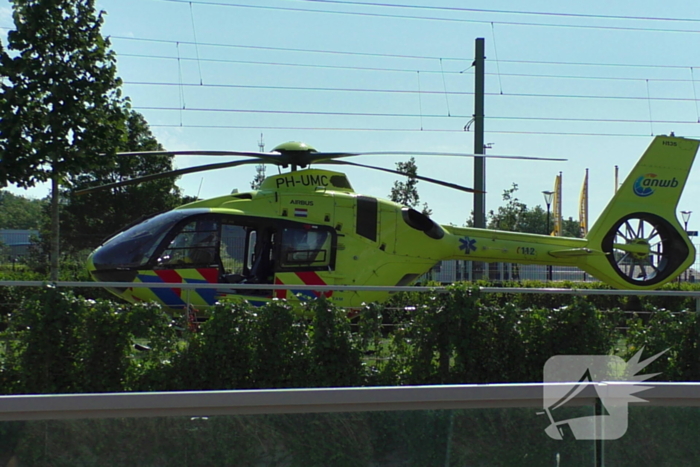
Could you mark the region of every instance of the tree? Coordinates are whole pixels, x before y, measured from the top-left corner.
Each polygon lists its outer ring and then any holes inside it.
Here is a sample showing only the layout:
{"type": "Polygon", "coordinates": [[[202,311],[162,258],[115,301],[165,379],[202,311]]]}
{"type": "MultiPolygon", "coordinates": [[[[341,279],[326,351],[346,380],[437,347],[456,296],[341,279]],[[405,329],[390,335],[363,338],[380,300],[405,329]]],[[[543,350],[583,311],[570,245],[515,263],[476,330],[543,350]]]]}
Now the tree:
{"type": "MultiPolygon", "coordinates": [[[[417,174],[417,166],[415,162],[415,158],[411,157],[407,162],[400,162],[396,163],[396,170],[407,175],[406,181],[395,181],[389,196],[390,200],[408,207],[415,208],[419,205],[420,199],[417,188],[418,181],[415,177],[417,174]]],[[[428,207],[427,203],[423,203],[422,212],[427,215],[432,214],[432,210],[428,207]]]]}
{"type": "MultiPolygon", "coordinates": [[[[533,208],[528,208],[526,204],[521,202],[516,196],[518,189],[518,185],[514,183],[510,189],[504,190],[502,197],[506,204],[498,208],[496,212],[490,210],[487,228],[491,229],[530,233],[543,234],[547,235],[552,231],[554,221],[551,212],[549,225],[547,225],[547,213],[539,204],[533,208]]],[[[563,221],[563,236],[580,237],[580,232],[579,223],[570,218],[563,221]]]]}
{"type": "Polygon", "coordinates": [[[262,184],[266,177],[266,168],[264,164],[260,164],[256,166],[256,174],[250,184],[252,190],[258,190],[262,184]]]}
{"type": "Polygon", "coordinates": [[[59,187],[66,179],[93,167],[100,162],[99,153],[113,151],[114,142],[121,141],[125,119],[124,104],[119,87],[121,82],[116,76],[116,60],[107,40],[99,34],[104,15],[95,11],[94,0],[13,0],[13,17],[16,29],[8,33],[8,53],[0,46],[0,150],[3,159],[0,165],[0,185],[16,184],[22,188],[51,180],[51,280],[58,279],[59,237],[59,187]]]}
{"type": "MultiPolygon", "coordinates": [[[[498,208],[496,212],[490,210],[487,228],[499,230],[514,231],[521,231],[520,220],[527,208],[527,206],[514,196],[518,189],[518,185],[513,183],[512,188],[503,191],[502,198],[506,204],[498,208]]],[[[542,230],[537,233],[544,233],[542,230]]]]}
{"type": "MultiPolygon", "coordinates": [[[[175,178],[166,178],[136,185],[131,185],[76,196],[75,190],[82,188],[130,179],[149,174],[167,172],[173,170],[173,157],[164,155],[136,156],[113,156],[105,155],[98,167],[84,173],[68,177],[71,189],[61,190],[62,200],[61,221],[62,245],[70,251],[74,252],[98,246],[104,238],[139,219],[171,209],[194,199],[184,198],[175,183],[175,178]]],[[[163,147],[152,134],[144,117],[135,111],[130,111],[126,123],[126,136],[117,150],[134,152],[143,151],[162,151],[163,147]]]]}
{"type": "Polygon", "coordinates": [[[33,199],[15,195],[9,192],[10,191],[0,191],[0,229],[38,230],[42,222],[43,208],[47,204],[45,200],[33,199]]]}
{"type": "Polygon", "coordinates": [[[562,236],[569,237],[573,237],[580,238],[582,235],[580,222],[575,220],[571,216],[567,219],[562,219],[562,236]]]}

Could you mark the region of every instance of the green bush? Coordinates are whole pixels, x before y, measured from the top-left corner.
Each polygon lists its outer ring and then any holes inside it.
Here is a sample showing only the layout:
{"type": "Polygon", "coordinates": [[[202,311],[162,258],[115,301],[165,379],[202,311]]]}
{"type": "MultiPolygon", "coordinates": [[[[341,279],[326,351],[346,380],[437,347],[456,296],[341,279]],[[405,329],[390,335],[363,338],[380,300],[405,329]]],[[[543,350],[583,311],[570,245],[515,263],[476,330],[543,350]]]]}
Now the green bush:
{"type": "Polygon", "coordinates": [[[8,326],[4,333],[5,345],[2,372],[3,389],[5,393],[69,393],[122,391],[128,389],[128,382],[133,364],[132,356],[134,339],[144,332],[149,332],[165,314],[159,307],[147,304],[135,305],[118,305],[111,302],[88,300],[51,287],[46,287],[36,291],[32,296],[25,298],[19,310],[9,315],[8,326]]]}
{"type": "Polygon", "coordinates": [[[615,313],[601,313],[582,297],[571,297],[570,304],[554,310],[540,307],[522,308],[513,302],[505,302],[501,305],[483,296],[477,287],[469,288],[463,284],[450,287],[448,293],[414,296],[415,310],[400,325],[392,336],[391,351],[394,357],[390,366],[401,384],[489,383],[502,382],[542,382],[542,369],[547,359],[559,354],[609,354],[620,337],[614,332],[614,324],[620,318],[615,313]]]}
{"type": "Polygon", "coordinates": [[[620,311],[601,312],[585,297],[570,297],[570,303],[556,309],[535,306],[524,308],[515,300],[495,299],[473,287],[458,283],[445,293],[404,295],[395,299],[394,306],[367,305],[353,319],[326,300],[309,301],[301,310],[282,300],[257,308],[245,302],[222,303],[210,310],[209,319],[195,330],[178,321],[154,304],[127,305],[101,300],[90,300],[48,287],[35,291],[8,315],[0,377],[0,389],[6,393],[43,393],[230,389],[518,382],[541,382],[542,369],[547,359],[555,355],[615,353],[622,344],[622,356],[629,358],[634,350],[646,345],[648,354],[671,348],[653,367],[669,380],[700,380],[699,324],[694,313],[674,313],[645,306],[653,312],[626,320],[620,311]]]}
{"type": "Polygon", "coordinates": [[[626,360],[631,358],[634,354],[643,349],[642,360],[662,352],[663,354],[644,371],[648,373],[662,373],[654,380],[673,381],[700,381],[700,321],[696,312],[671,312],[663,309],[653,311],[649,318],[643,319],[636,315],[628,320],[628,329],[626,339],[626,350],[623,356],[626,360]]]}

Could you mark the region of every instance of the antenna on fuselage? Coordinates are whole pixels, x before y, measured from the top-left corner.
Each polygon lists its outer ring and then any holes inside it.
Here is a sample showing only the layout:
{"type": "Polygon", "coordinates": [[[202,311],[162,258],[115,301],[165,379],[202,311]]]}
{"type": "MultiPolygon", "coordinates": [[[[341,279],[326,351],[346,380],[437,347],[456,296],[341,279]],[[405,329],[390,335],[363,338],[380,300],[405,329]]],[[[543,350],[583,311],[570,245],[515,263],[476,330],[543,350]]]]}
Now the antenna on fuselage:
{"type": "Polygon", "coordinates": [[[201,189],[203,182],[204,177],[202,177],[200,181],[199,187],[197,193],[196,198],[199,199],[199,194],[200,196],[201,189]]]}

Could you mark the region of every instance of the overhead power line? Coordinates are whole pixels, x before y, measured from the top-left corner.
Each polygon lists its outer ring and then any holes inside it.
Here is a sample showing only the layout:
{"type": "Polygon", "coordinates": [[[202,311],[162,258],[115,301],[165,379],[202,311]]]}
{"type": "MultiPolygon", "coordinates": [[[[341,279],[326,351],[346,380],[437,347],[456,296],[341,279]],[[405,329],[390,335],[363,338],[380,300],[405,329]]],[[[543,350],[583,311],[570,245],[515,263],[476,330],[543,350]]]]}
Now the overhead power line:
{"type": "MultiPolygon", "coordinates": [[[[369,132],[404,132],[427,133],[464,133],[464,129],[434,129],[400,128],[358,127],[329,127],[279,126],[241,125],[208,125],[186,124],[152,124],[151,127],[170,128],[217,129],[224,130],[238,129],[247,130],[277,130],[300,131],[329,131],[352,132],[356,131],[369,132]]],[[[530,131],[489,130],[489,134],[508,134],[531,135],[560,136],[601,137],[620,137],[649,138],[650,134],[634,133],[606,133],[582,132],[530,131]]],[[[685,137],[696,139],[700,136],[688,134],[685,137]]]]}
{"type": "MultiPolygon", "coordinates": [[[[380,117],[385,118],[414,118],[455,119],[464,120],[472,117],[468,115],[424,114],[352,112],[330,111],[273,110],[255,109],[187,108],[183,109],[178,107],[138,106],[133,108],[139,110],[162,111],[179,111],[225,113],[279,114],[290,114],[320,116],[380,117]]],[[[488,120],[546,121],[591,123],[648,124],[680,124],[699,125],[697,120],[658,120],[638,119],[621,119],[566,117],[517,116],[516,116],[487,115],[488,120]]]]}
{"type": "MultiPolygon", "coordinates": [[[[445,17],[409,15],[403,14],[373,13],[369,12],[347,11],[258,5],[200,0],[157,0],[171,3],[205,5],[209,6],[243,8],[314,13],[402,19],[485,24],[489,24],[540,27],[574,28],[584,29],[634,31],[649,32],[686,33],[699,34],[700,30],[685,29],[659,28],[578,24],[537,23],[531,22],[481,20],[474,19],[458,18],[453,16],[445,17]]],[[[622,16],[618,17],[600,15],[600,17],[571,14],[553,14],[549,16],[570,17],[579,17],[583,19],[609,19],[620,20],[625,19],[655,21],[684,21],[681,19],[661,18],[626,17],[622,16]]],[[[500,10],[482,10],[483,13],[494,14],[500,10]]],[[[512,14],[525,14],[528,12],[513,12],[509,13],[504,9],[501,13],[512,14]]],[[[369,6],[374,6],[368,3],[358,3],[354,6],[362,5],[369,6]]],[[[465,10],[462,12],[474,14],[474,11],[465,10]]],[[[700,21],[691,18],[688,22],[700,21]]],[[[455,13],[455,11],[445,11],[445,13],[455,13]]],[[[531,15],[537,15],[537,12],[530,12],[531,15]]]]}
{"type": "Polygon", "coordinates": [[[278,110],[280,109],[236,109],[214,108],[190,108],[155,106],[134,106],[134,110],[165,111],[193,112],[230,113],[274,114],[289,115],[328,116],[365,117],[399,118],[459,118],[463,119],[472,117],[469,115],[453,115],[449,117],[447,115],[429,114],[387,113],[328,111],[278,110]]]}
{"type": "MultiPolygon", "coordinates": [[[[124,84],[135,86],[187,87],[197,88],[242,89],[319,92],[343,92],[366,93],[401,94],[456,95],[462,96],[473,95],[473,92],[440,90],[398,89],[356,88],[347,88],[325,87],[268,85],[192,83],[168,82],[122,81],[124,84]]],[[[607,96],[560,94],[538,94],[516,93],[486,93],[487,96],[516,97],[571,98],[590,98],[599,99],[667,101],[692,102],[697,100],[693,97],[684,98],[637,96],[607,96]]],[[[689,80],[671,80],[669,81],[693,82],[689,80]]],[[[629,79],[637,81],[646,81],[642,79],[629,79]]]]}
{"type": "MultiPolygon", "coordinates": [[[[313,68],[364,71],[391,72],[409,73],[414,74],[418,71],[427,74],[456,75],[465,74],[460,71],[420,69],[412,68],[366,67],[359,66],[312,64],[247,60],[223,59],[187,57],[179,57],[166,55],[119,53],[118,57],[141,58],[150,60],[154,59],[209,62],[214,63],[224,63],[248,65],[313,68]]],[[[675,65],[612,64],[606,63],[545,62],[537,61],[499,60],[503,63],[519,63],[530,64],[587,66],[594,67],[615,67],[677,69],[683,69],[700,68],[687,66],[675,65]]],[[[542,78],[581,79],[604,80],[644,81],[646,78],[641,78],[610,76],[597,76],[552,74],[492,72],[485,74],[495,76],[504,76],[542,78]]],[[[695,82],[691,79],[657,78],[649,78],[649,81],[660,82],[695,82]]]]}
{"type": "Polygon", "coordinates": [[[187,87],[208,88],[254,89],[263,90],[277,90],[286,91],[351,92],[378,93],[416,94],[461,95],[469,95],[473,94],[472,92],[450,91],[411,90],[403,89],[383,89],[361,88],[343,88],[321,87],[288,86],[274,85],[255,85],[233,84],[211,84],[189,83],[163,82],[148,82],[124,81],[124,84],[143,86],[187,87]]]}
{"type": "MultiPolygon", "coordinates": [[[[398,58],[453,61],[472,61],[473,58],[448,57],[389,54],[382,54],[314,49],[266,47],[252,45],[217,43],[196,43],[192,41],[185,41],[119,36],[109,36],[110,39],[186,45],[249,49],[263,49],[273,51],[308,53],[319,53],[345,55],[376,56],[398,58]]],[[[279,66],[341,69],[414,73],[418,70],[422,73],[449,74],[462,74],[470,69],[466,69],[461,71],[418,69],[414,68],[406,69],[396,68],[314,64],[307,64],[284,62],[276,62],[249,60],[221,59],[185,57],[179,57],[164,55],[117,53],[121,57],[147,58],[227,63],[279,66]]],[[[500,59],[500,63],[528,64],[541,65],[595,67],[638,68],[665,69],[683,69],[700,68],[700,64],[696,65],[678,65],[658,64],[587,62],[582,62],[519,60],[500,59]]],[[[636,79],[634,78],[594,77],[585,77],[581,78],[602,79],[636,79]]],[[[546,75],[511,74],[515,76],[544,76],[546,75]]],[[[671,79],[650,79],[650,81],[675,81],[671,79]]],[[[10,30],[14,28],[0,26],[1,30],[10,30]]],[[[556,77],[567,78],[570,76],[554,75],[548,77],[556,77]]],[[[504,77],[509,74],[501,73],[504,77]]]]}
{"type": "MultiPolygon", "coordinates": [[[[214,47],[277,51],[285,52],[339,55],[349,55],[373,57],[414,59],[453,61],[471,62],[474,58],[466,57],[430,56],[399,54],[383,54],[368,52],[345,51],[322,49],[314,49],[283,47],[261,46],[245,44],[217,43],[212,42],[206,43],[182,40],[170,40],[153,38],[118,36],[113,35],[108,38],[118,40],[187,45],[203,47],[214,47]]],[[[700,68],[700,64],[692,65],[673,65],[654,63],[617,63],[595,62],[577,62],[530,60],[499,59],[500,63],[567,66],[665,69],[681,69],[700,68]]],[[[362,67],[335,65],[307,64],[280,62],[267,62],[263,61],[180,57],[181,60],[197,60],[205,62],[214,62],[271,65],[328,68],[407,72],[416,73],[416,68],[407,69],[376,67],[362,67]]],[[[118,53],[119,56],[170,59],[176,59],[178,57],[141,54],[118,53]]],[[[420,69],[421,73],[461,73],[455,71],[425,70],[420,69]]],[[[0,26],[1,30],[10,30],[14,28],[0,26]]],[[[469,69],[465,69],[460,72],[465,72],[469,69]]]]}
{"type": "MultiPolygon", "coordinates": [[[[643,78],[627,77],[605,76],[566,75],[554,74],[513,73],[491,73],[486,73],[486,75],[494,76],[501,75],[499,76],[521,77],[532,78],[555,79],[567,79],[590,80],[629,81],[638,81],[663,82],[686,83],[693,83],[698,81],[693,79],[673,78],[643,78]]],[[[689,67],[683,67],[687,69],[689,67]]]]}
{"type": "MultiPolygon", "coordinates": [[[[649,64],[634,64],[614,63],[578,62],[550,61],[518,60],[509,60],[500,60],[501,63],[531,64],[546,65],[582,66],[589,67],[611,67],[634,68],[647,68],[670,69],[687,69],[692,67],[688,65],[667,65],[655,63],[649,64]]],[[[693,68],[698,68],[698,66],[694,66],[693,68]]]]}
{"type": "MultiPolygon", "coordinates": [[[[354,66],[344,65],[307,64],[299,63],[261,61],[249,60],[219,59],[194,58],[180,57],[180,60],[186,61],[196,61],[218,63],[225,63],[251,65],[297,67],[323,69],[333,69],[344,70],[367,71],[414,73],[418,70],[414,68],[408,69],[381,67],[354,66]]],[[[119,53],[118,57],[127,57],[153,59],[158,59],[177,60],[178,58],[174,56],[139,54],[119,53]]],[[[462,72],[456,71],[447,71],[420,69],[420,73],[447,74],[459,74],[462,72]]]]}
{"type": "MultiPolygon", "coordinates": [[[[358,112],[324,111],[312,111],[268,109],[238,109],[216,108],[152,107],[134,107],[146,110],[205,112],[238,113],[281,114],[332,116],[393,117],[444,118],[471,118],[471,115],[442,115],[434,114],[384,113],[358,112]]],[[[674,102],[696,102],[695,98],[667,97],[633,96],[578,95],[574,94],[551,94],[517,93],[502,94],[498,93],[486,93],[486,95],[503,98],[542,98],[565,99],[587,99],[618,100],[674,102]]],[[[313,90],[311,87],[304,90],[313,90]]],[[[172,86],[181,85],[177,83],[172,86]]]]}
{"type": "Polygon", "coordinates": [[[591,14],[552,12],[545,12],[514,10],[483,9],[459,7],[452,7],[428,5],[416,5],[374,2],[364,2],[345,0],[293,0],[309,3],[346,5],[380,7],[400,9],[430,10],[435,11],[461,12],[499,14],[556,17],[583,18],[590,19],[621,20],[646,21],[681,22],[699,23],[700,19],[690,18],[682,18],[638,16],[591,14]]]}
{"type": "Polygon", "coordinates": [[[232,44],[216,43],[208,43],[189,41],[170,40],[150,38],[141,38],[125,36],[108,36],[113,39],[132,41],[140,41],[158,43],[163,43],[185,45],[191,45],[199,47],[213,47],[240,48],[256,50],[309,53],[320,54],[360,56],[384,58],[418,59],[468,61],[473,59],[462,57],[447,57],[398,54],[377,53],[369,52],[338,51],[319,49],[306,49],[298,48],[232,44]]]}
{"type": "MultiPolygon", "coordinates": [[[[473,62],[472,58],[459,57],[410,55],[404,54],[382,54],[369,52],[343,51],[324,49],[314,49],[283,47],[262,46],[243,44],[219,43],[206,43],[190,41],[186,41],[120,36],[110,36],[111,39],[130,41],[137,41],[157,43],[164,43],[174,45],[188,45],[202,47],[215,47],[302,53],[338,55],[348,55],[374,57],[410,59],[433,60],[438,64],[440,60],[449,61],[473,62]]],[[[575,62],[557,61],[500,59],[500,63],[530,64],[543,65],[595,67],[638,68],[663,69],[679,69],[700,68],[700,65],[668,65],[656,63],[643,64],[637,63],[630,64],[602,62],[575,62]]],[[[292,66],[314,66],[322,67],[326,65],[302,65],[273,62],[241,61],[243,63],[270,64],[282,64],[292,66]]],[[[395,69],[397,71],[409,71],[415,74],[416,68],[408,70],[395,69]]],[[[224,59],[208,59],[200,58],[201,61],[215,61],[224,59]]],[[[369,69],[388,70],[395,70],[384,68],[373,68],[369,69]]],[[[171,56],[164,56],[161,58],[175,58],[171,56]]],[[[189,60],[198,60],[195,58],[185,58],[189,60]]],[[[229,60],[233,63],[238,63],[234,60],[229,60]]],[[[461,71],[466,72],[468,68],[461,71]]],[[[435,74],[441,72],[436,70],[435,74]]],[[[125,56],[127,54],[118,54],[125,56]]]]}

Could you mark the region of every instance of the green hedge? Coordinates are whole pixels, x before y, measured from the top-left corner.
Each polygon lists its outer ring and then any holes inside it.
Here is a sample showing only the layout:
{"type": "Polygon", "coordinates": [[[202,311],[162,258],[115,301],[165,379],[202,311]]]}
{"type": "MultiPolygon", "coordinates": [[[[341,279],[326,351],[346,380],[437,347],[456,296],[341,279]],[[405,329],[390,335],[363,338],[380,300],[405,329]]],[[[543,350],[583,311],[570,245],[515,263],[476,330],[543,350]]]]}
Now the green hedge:
{"type": "MultiPolygon", "coordinates": [[[[696,308],[696,299],[691,297],[616,295],[586,295],[586,300],[600,310],[610,310],[637,311],[644,310],[648,307],[677,311],[696,308]]],[[[492,304],[503,305],[507,303],[512,303],[521,308],[541,307],[550,308],[559,308],[573,303],[574,296],[552,293],[524,293],[520,294],[506,293],[490,293],[482,297],[484,301],[492,304]]],[[[592,289],[615,290],[604,282],[583,282],[561,281],[548,282],[528,280],[529,281],[491,283],[486,281],[478,281],[472,285],[482,287],[527,288],[553,288],[574,289],[584,292],[592,289]]],[[[663,285],[659,290],[678,291],[700,291],[700,283],[680,282],[674,282],[663,285]]]]}
{"type": "MultiPolygon", "coordinates": [[[[601,311],[585,297],[574,297],[558,308],[519,306],[516,300],[496,299],[464,285],[456,285],[444,294],[402,295],[389,306],[367,305],[353,319],[324,300],[308,302],[301,311],[280,300],[258,309],[243,302],[222,304],[213,309],[208,320],[195,329],[153,304],[127,305],[83,298],[49,287],[37,290],[10,313],[3,338],[0,388],[3,394],[275,388],[541,381],[544,362],[553,355],[615,353],[627,359],[644,346],[644,356],[670,349],[646,371],[663,373],[653,380],[700,381],[700,323],[694,312],[673,312],[646,305],[648,314],[626,315],[619,311],[601,311]]],[[[582,465],[591,459],[591,444],[550,441],[542,431],[548,422],[528,409],[434,411],[234,417],[48,421],[0,424],[3,459],[13,453],[25,465],[87,465],[124,465],[137,459],[140,465],[213,465],[221,462],[238,465],[343,466],[392,464],[417,466],[442,465],[547,465],[558,452],[566,464],[582,465]]],[[[686,447],[666,453],[675,465],[685,465],[696,454],[687,441],[695,415],[683,409],[662,413],[634,410],[635,441],[654,438],[657,446],[675,443],[686,447]],[[662,430],[655,422],[661,415],[666,422],[662,430]]],[[[611,443],[609,457],[641,465],[658,454],[656,449],[616,451],[611,443]]]]}
{"type": "Polygon", "coordinates": [[[388,306],[368,305],[353,319],[325,300],[311,301],[301,311],[280,300],[256,309],[245,302],[220,304],[211,311],[210,318],[195,331],[154,304],[127,305],[104,300],[90,300],[48,287],[22,299],[21,305],[7,316],[7,328],[2,334],[3,343],[0,388],[4,394],[313,387],[518,382],[541,382],[544,363],[552,355],[591,354],[618,354],[627,358],[644,345],[646,355],[670,349],[652,368],[668,381],[700,381],[700,352],[697,340],[700,325],[694,312],[673,312],[648,306],[648,314],[624,314],[619,310],[601,312],[586,297],[569,297],[569,303],[557,308],[520,306],[516,300],[510,302],[479,293],[478,289],[456,284],[447,293],[403,295],[388,306]],[[136,351],[134,342],[148,350],[136,351]]]}

